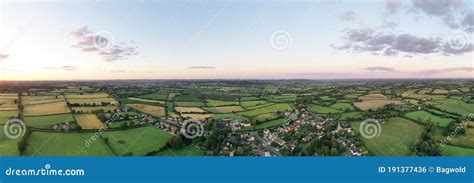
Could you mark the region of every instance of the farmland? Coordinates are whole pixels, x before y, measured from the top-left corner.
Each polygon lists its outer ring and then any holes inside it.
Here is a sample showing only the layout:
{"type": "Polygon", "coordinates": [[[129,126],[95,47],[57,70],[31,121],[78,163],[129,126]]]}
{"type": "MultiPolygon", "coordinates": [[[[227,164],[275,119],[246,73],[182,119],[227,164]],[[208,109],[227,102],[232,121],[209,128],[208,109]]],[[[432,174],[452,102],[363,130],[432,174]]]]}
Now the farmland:
{"type": "Polygon", "coordinates": [[[73,82],[44,84],[48,89],[31,88],[19,91],[0,91],[0,119],[2,124],[11,118],[20,118],[32,133],[25,137],[28,142],[22,151],[18,139],[0,138],[0,147],[5,150],[2,155],[36,156],[41,155],[88,156],[190,156],[213,155],[263,155],[260,143],[251,138],[256,134],[267,141],[272,148],[277,148],[285,155],[294,155],[285,149],[297,143],[305,150],[295,154],[317,155],[373,155],[404,156],[413,155],[418,142],[423,140],[422,133],[434,124],[435,131],[432,136],[433,141],[439,145],[444,141],[456,126],[466,125],[467,129],[452,136],[445,146],[439,148],[440,155],[471,155],[474,148],[474,135],[472,122],[460,124],[469,114],[474,113],[474,100],[472,96],[472,84],[458,87],[455,82],[422,82],[414,85],[410,82],[396,81],[380,81],[372,83],[373,87],[357,82],[349,82],[320,83],[316,81],[247,81],[243,82],[229,81],[201,81],[191,84],[187,81],[167,81],[144,83],[139,81],[127,82],[112,82],[105,88],[97,83],[77,83],[73,82]],[[182,135],[180,129],[184,123],[191,119],[203,124],[206,137],[190,140],[182,135]],[[372,119],[381,123],[381,134],[372,139],[367,139],[362,136],[360,130],[361,121],[372,119]],[[100,130],[104,132],[97,136],[89,148],[83,145],[100,130]],[[340,149],[320,146],[328,143],[326,138],[337,144],[340,149]],[[354,143],[352,149],[342,147],[354,143]],[[211,143],[222,143],[217,145],[211,143]]]}
{"type": "Polygon", "coordinates": [[[231,113],[238,112],[246,110],[244,109],[240,106],[223,106],[221,107],[209,107],[203,108],[206,110],[212,113],[231,113]]]}
{"type": "Polygon", "coordinates": [[[74,117],[70,114],[58,114],[54,115],[38,116],[29,117],[25,117],[25,124],[32,127],[43,128],[50,128],[54,125],[63,122],[70,122],[74,121],[74,117]]]}
{"type": "Polygon", "coordinates": [[[96,115],[90,114],[81,114],[79,115],[75,115],[76,120],[78,124],[83,128],[81,129],[100,129],[101,127],[105,127],[103,123],[98,119],[96,115]]]}
{"type": "Polygon", "coordinates": [[[468,104],[461,100],[457,99],[444,99],[446,100],[441,100],[437,101],[438,105],[438,109],[439,107],[440,109],[459,114],[474,113],[474,104],[468,104]]]}
{"type": "Polygon", "coordinates": [[[112,151],[108,148],[106,144],[100,141],[93,143],[88,147],[84,146],[84,142],[95,134],[91,133],[73,133],[69,134],[65,133],[33,132],[30,137],[29,144],[27,149],[24,153],[24,155],[29,156],[111,156],[113,155],[112,151]]]}
{"type": "Polygon", "coordinates": [[[133,129],[122,131],[106,132],[103,136],[109,139],[110,148],[118,155],[123,155],[127,153],[131,153],[134,155],[142,156],[151,151],[158,150],[171,138],[171,135],[161,130],[155,128],[149,127],[145,127],[141,128],[133,129]]]}
{"type": "Polygon", "coordinates": [[[18,111],[16,110],[9,110],[7,111],[0,111],[0,124],[3,124],[4,123],[9,119],[13,117],[14,117],[18,116],[18,111]]]}
{"type": "Polygon", "coordinates": [[[63,102],[57,102],[42,104],[40,104],[26,105],[24,109],[25,116],[37,116],[48,115],[59,114],[70,113],[70,109],[67,107],[66,102],[62,101],[63,102]]]}
{"type": "Polygon", "coordinates": [[[165,109],[162,107],[157,106],[153,106],[141,104],[129,104],[128,106],[135,109],[145,113],[149,114],[153,116],[164,116],[165,112],[165,109]]]}
{"type": "MultiPolygon", "coordinates": [[[[415,143],[416,139],[420,136],[423,131],[423,126],[407,120],[402,118],[392,118],[383,124],[380,136],[378,138],[363,140],[374,155],[385,156],[406,156],[411,155],[411,146],[415,143]]],[[[355,127],[357,131],[360,123],[355,122],[351,124],[355,127]]]]}
{"type": "Polygon", "coordinates": [[[455,120],[448,118],[443,118],[432,114],[425,111],[414,111],[416,112],[412,112],[405,114],[406,117],[414,121],[419,121],[417,122],[425,123],[432,122],[442,127],[445,127],[449,125],[449,123],[453,122],[455,120]]]}
{"type": "Polygon", "coordinates": [[[185,147],[177,150],[169,149],[166,150],[158,153],[156,156],[202,156],[202,151],[199,149],[195,147],[191,146],[187,146],[185,147]]]}
{"type": "Polygon", "coordinates": [[[312,112],[325,114],[330,113],[341,113],[342,111],[332,108],[319,105],[315,104],[313,104],[310,109],[312,112]]]}
{"type": "MultiPolygon", "coordinates": [[[[4,131],[5,130],[1,130],[0,133],[0,147],[1,151],[0,152],[0,156],[17,156],[20,154],[17,147],[17,142],[18,144],[19,139],[11,139],[5,136],[4,131]]],[[[4,126],[0,125],[0,126],[3,129],[4,126]]]]}
{"type": "Polygon", "coordinates": [[[470,148],[465,148],[456,146],[446,145],[447,146],[441,147],[442,155],[447,156],[474,156],[474,149],[470,148]]]}

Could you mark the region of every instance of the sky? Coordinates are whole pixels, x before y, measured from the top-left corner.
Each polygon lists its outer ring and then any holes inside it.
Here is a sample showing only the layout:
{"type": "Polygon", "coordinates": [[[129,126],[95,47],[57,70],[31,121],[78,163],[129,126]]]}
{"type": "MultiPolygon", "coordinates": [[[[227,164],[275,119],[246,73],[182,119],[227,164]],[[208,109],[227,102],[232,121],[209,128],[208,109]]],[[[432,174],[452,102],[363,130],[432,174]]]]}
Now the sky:
{"type": "Polygon", "coordinates": [[[304,0],[240,0],[173,1],[153,0],[0,0],[0,80],[73,80],[118,79],[293,79],[406,78],[473,78],[474,68],[473,40],[474,26],[474,0],[304,0]]]}

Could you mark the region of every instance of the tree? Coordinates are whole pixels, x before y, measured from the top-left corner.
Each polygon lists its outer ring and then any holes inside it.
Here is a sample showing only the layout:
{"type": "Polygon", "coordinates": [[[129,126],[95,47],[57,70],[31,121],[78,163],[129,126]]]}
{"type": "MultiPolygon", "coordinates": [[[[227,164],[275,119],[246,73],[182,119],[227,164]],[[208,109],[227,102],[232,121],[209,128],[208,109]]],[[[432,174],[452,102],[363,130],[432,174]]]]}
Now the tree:
{"type": "Polygon", "coordinates": [[[26,151],[28,145],[28,141],[24,138],[22,138],[18,143],[18,150],[20,153],[21,154],[25,151],[26,151]]]}
{"type": "Polygon", "coordinates": [[[105,144],[108,144],[109,140],[109,138],[108,137],[104,137],[103,139],[105,144]]]}
{"type": "Polygon", "coordinates": [[[167,145],[171,148],[175,149],[179,149],[185,146],[185,144],[183,140],[181,135],[175,135],[177,136],[173,136],[168,142],[167,145]]]}
{"type": "Polygon", "coordinates": [[[124,153],[122,156],[133,156],[133,153],[129,151],[129,152],[124,153]]]}
{"type": "Polygon", "coordinates": [[[436,141],[432,139],[432,133],[435,128],[436,127],[432,124],[434,123],[429,122],[426,126],[425,132],[422,133],[421,138],[421,139],[416,142],[413,148],[413,153],[414,155],[423,156],[440,156],[441,154],[440,146],[439,145],[436,141]]]}

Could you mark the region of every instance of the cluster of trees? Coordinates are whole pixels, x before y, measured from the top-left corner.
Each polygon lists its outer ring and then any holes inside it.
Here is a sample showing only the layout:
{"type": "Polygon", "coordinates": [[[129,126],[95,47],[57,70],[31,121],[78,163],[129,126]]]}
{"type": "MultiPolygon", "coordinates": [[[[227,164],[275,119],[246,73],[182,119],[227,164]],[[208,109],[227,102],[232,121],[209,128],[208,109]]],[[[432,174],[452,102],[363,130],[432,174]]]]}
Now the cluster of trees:
{"type": "Polygon", "coordinates": [[[445,135],[464,135],[466,132],[466,126],[458,121],[454,122],[453,122],[448,125],[446,131],[445,135]]]}
{"type": "Polygon", "coordinates": [[[210,151],[214,154],[211,155],[219,155],[219,151],[218,150],[222,148],[225,140],[228,134],[229,132],[230,134],[230,129],[226,128],[222,129],[217,128],[213,128],[209,133],[208,137],[206,138],[202,144],[202,147],[209,151],[210,151]]]}
{"type": "Polygon", "coordinates": [[[109,102],[102,102],[98,104],[94,103],[73,103],[67,102],[67,106],[70,107],[88,107],[103,106],[108,106],[112,104],[109,102]]]}
{"type": "Polygon", "coordinates": [[[421,139],[416,142],[413,148],[413,154],[419,156],[441,156],[441,154],[440,145],[432,138],[432,134],[436,126],[432,123],[428,123],[426,126],[426,130],[422,133],[421,138],[421,139]]]}
{"type": "Polygon", "coordinates": [[[331,134],[326,134],[326,135],[319,139],[315,138],[309,142],[307,146],[297,146],[292,150],[288,148],[285,148],[281,149],[281,153],[286,156],[312,156],[316,155],[323,156],[336,156],[340,155],[345,152],[346,152],[347,149],[345,147],[338,143],[335,136],[331,134]]]}
{"type": "Polygon", "coordinates": [[[26,151],[28,144],[28,139],[32,132],[30,132],[32,131],[28,128],[23,129],[25,130],[25,134],[24,135],[20,140],[17,145],[18,145],[18,152],[19,150],[20,154],[22,154],[26,151]]]}

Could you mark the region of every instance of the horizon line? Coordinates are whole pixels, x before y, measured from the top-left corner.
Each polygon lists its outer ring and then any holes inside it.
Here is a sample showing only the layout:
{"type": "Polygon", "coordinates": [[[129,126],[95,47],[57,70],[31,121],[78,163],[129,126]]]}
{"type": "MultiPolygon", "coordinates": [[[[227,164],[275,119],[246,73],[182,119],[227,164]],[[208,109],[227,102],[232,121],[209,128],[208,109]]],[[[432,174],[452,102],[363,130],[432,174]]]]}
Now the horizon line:
{"type": "Polygon", "coordinates": [[[474,80],[474,77],[470,78],[337,78],[327,79],[323,78],[313,79],[301,78],[283,79],[285,78],[277,79],[248,78],[246,79],[204,79],[200,78],[196,79],[81,79],[59,80],[1,80],[0,78],[0,82],[59,82],[63,81],[65,82],[96,81],[148,81],[152,80],[159,81],[279,81],[277,80],[294,81],[302,80],[311,81],[316,81],[339,80],[337,81],[346,80],[474,80]]]}

